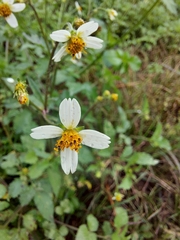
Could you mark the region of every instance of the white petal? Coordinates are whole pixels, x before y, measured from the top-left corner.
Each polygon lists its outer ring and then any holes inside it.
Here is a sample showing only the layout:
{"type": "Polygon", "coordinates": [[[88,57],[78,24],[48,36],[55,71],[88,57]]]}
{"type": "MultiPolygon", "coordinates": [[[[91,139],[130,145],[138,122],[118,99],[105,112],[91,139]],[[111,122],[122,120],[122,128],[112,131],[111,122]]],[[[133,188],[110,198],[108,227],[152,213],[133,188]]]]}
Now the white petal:
{"type": "Polygon", "coordinates": [[[82,55],[82,54],[83,53],[79,52],[75,54],[75,56],[77,59],[81,59],[82,55]]]}
{"type": "Polygon", "coordinates": [[[67,54],[66,49],[66,45],[62,46],[58,52],[54,55],[52,59],[55,61],[53,62],[57,62],[61,61],[61,58],[65,55],[67,54]]]}
{"type": "Polygon", "coordinates": [[[10,5],[14,3],[14,0],[3,0],[3,3],[11,4],[10,5]]]}
{"type": "Polygon", "coordinates": [[[5,18],[8,23],[12,28],[16,28],[18,25],[17,19],[16,18],[12,12],[8,17],[5,18]]]}
{"type": "Polygon", "coordinates": [[[24,9],[26,5],[23,3],[16,3],[12,5],[11,8],[12,12],[19,12],[23,10],[24,10],[24,9]]]}
{"type": "Polygon", "coordinates": [[[71,129],[75,128],[78,124],[80,120],[81,114],[81,109],[79,104],[76,99],[72,99],[72,101],[69,97],[69,99],[64,99],[61,103],[59,107],[59,113],[60,119],[62,123],[67,129],[71,129]]]}
{"type": "Polygon", "coordinates": [[[48,125],[44,125],[46,126],[42,126],[35,128],[31,129],[32,133],[30,135],[32,138],[37,139],[48,139],[53,138],[60,137],[63,131],[62,129],[56,126],[48,125]]]}
{"type": "Polygon", "coordinates": [[[68,41],[68,40],[71,35],[69,31],[65,30],[60,30],[52,32],[52,34],[50,34],[51,39],[53,39],[55,41],[60,42],[64,42],[68,41]]]}
{"type": "Polygon", "coordinates": [[[103,39],[102,41],[101,39],[96,37],[90,37],[92,36],[88,37],[84,40],[87,48],[99,49],[102,48],[103,39]]]}
{"type": "Polygon", "coordinates": [[[79,132],[80,136],[83,138],[82,143],[83,144],[90,147],[98,149],[104,149],[108,147],[109,147],[110,142],[110,138],[106,135],[97,131],[93,130],[83,130],[79,132]]]}
{"type": "Polygon", "coordinates": [[[75,151],[70,149],[70,148],[66,148],[60,153],[61,159],[61,164],[63,171],[67,174],[69,174],[71,170],[71,173],[73,173],[75,172],[77,167],[78,161],[78,153],[75,151]]]}
{"type": "Polygon", "coordinates": [[[88,36],[94,32],[98,29],[98,23],[94,22],[95,21],[91,21],[86,23],[85,23],[80,26],[77,31],[77,35],[81,36],[83,39],[83,37],[87,37],[88,36]]]}

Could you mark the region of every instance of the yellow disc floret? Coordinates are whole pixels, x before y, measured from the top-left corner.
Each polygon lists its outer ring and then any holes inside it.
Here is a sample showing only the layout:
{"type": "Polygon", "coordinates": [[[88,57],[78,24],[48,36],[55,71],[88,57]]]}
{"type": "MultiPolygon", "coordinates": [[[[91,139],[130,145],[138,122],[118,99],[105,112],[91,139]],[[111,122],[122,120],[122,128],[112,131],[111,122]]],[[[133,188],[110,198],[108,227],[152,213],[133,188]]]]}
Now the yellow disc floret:
{"type": "Polygon", "coordinates": [[[29,103],[29,97],[27,93],[24,93],[20,94],[17,98],[18,102],[23,105],[26,104],[28,105],[29,103]]]}
{"type": "Polygon", "coordinates": [[[75,57],[75,53],[76,54],[83,51],[85,46],[85,44],[82,38],[81,38],[77,36],[72,36],[69,41],[67,45],[67,52],[73,56],[71,57],[75,57]]]}
{"type": "Polygon", "coordinates": [[[0,3],[0,16],[5,17],[5,18],[9,16],[10,16],[10,15],[12,12],[10,6],[6,3],[0,3]]]}
{"type": "Polygon", "coordinates": [[[71,148],[69,149],[74,150],[78,152],[81,147],[82,138],[81,137],[76,130],[72,129],[65,130],[62,134],[61,138],[56,141],[58,142],[56,142],[54,150],[56,151],[63,150],[66,148],[71,148]]]}

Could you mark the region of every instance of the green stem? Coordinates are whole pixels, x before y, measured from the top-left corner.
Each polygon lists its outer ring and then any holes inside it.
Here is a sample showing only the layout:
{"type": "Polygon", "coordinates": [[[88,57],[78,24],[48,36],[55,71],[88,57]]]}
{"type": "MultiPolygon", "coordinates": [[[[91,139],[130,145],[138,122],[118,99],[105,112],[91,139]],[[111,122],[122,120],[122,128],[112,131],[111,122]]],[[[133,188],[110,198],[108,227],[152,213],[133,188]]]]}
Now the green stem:
{"type": "Polygon", "coordinates": [[[83,116],[82,118],[82,122],[84,119],[89,113],[97,104],[97,102],[95,102],[86,112],[83,116]]]}
{"type": "Polygon", "coordinates": [[[52,50],[48,66],[46,80],[45,86],[46,84],[45,92],[45,96],[44,107],[45,111],[47,110],[47,106],[48,96],[50,81],[50,76],[51,70],[52,70],[54,65],[54,61],[52,59],[53,56],[57,47],[58,43],[56,42],[55,41],[55,45],[53,49],[52,50]]]}
{"type": "Polygon", "coordinates": [[[48,44],[47,39],[42,26],[41,21],[34,6],[32,4],[30,0],[29,1],[29,5],[32,9],[33,10],[39,25],[43,38],[45,42],[46,46],[48,50],[48,53],[50,53],[50,50],[48,44]]]}

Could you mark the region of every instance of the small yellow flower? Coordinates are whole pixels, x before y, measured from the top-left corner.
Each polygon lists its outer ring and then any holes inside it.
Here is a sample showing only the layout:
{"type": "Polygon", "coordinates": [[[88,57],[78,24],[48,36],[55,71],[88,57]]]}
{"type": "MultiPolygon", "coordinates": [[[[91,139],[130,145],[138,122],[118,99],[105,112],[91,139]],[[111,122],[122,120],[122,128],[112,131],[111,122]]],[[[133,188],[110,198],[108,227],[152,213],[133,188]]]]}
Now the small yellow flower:
{"type": "Polygon", "coordinates": [[[28,105],[29,103],[29,97],[27,93],[23,93],[17,97],[18,102],[23,105],[26,104],[28,105]]]}
{"type": "Polygon", "coordinates": [[[97,98],[97,101],[102,101],[103,100],[103,96],[97,96],[96,100],[97,98]]]}
{"type": "Polygon", "coordinates": [[[81,26],[81,25],[85,23],[83,19],[81,18],[77,18],[74,20],[74,24],[75,28],[77,28],[81,26]]]}
{"type": "Polygon", "coordinates": [[[118,94],[114,93],[111,94],[111,98],[113,101],[117,101],[118,99],[118,94]]]}
{"type": "Polygon", "coordinates": [[[28,173],[28,168],[22,168],[21,172],[22,172],[23,175],[27,175],[28,173]]]}
{"type": "Polygon", "coordinates": [[[28,106],[29,102],[29,96],[27,92],[27,86],[25,82],[23,81],[17,81],[19,82],[15,85],[14,96],[15,97],[17,97],[18,102],[21,104],[27,104],[28,106]]]}
{"type": "Polygon", "coordinates": [[[108,9],[107,11],[110,19],[111,21],[115,20],[115,18],[118,14],[116,10],[112,9],[108,9]]]}
{"type": "Polygon", "coordinates": [[[109,90],[105,90],[103,94],[103,96],[108,97],[110,96],[110,91],[109,90]]]}
{"type": "Polygon", "coordinates": [[[122,200],[124,196],[123,194],[116,192],[115,191],[114,197],[113,195],[112,200],[115,200],[119,202],[122,201],[122,200]]]}

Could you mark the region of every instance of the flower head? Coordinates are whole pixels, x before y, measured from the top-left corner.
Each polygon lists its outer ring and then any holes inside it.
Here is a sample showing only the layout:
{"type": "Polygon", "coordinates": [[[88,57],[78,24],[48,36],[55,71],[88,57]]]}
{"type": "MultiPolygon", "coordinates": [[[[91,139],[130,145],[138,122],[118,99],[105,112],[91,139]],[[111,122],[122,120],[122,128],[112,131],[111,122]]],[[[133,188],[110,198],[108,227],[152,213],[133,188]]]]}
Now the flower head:
{"type": "Polygon", "coordinates": [[[17,97],[18,102],[23,105],[23,104],[27,104],[28,106],[29,102],[29,96],[27,90],[27,86],[25,82],[23,81],[18,80],[18,81],[15,86],[14,93],[14,97],[17,97]]]}
{"type": "Polygon", "coordinates": [[[25,6],[25,4],[23,3],[17,3],[13,4],[14,2],[14,0],[2,0],[2,3],[0,3],[0,16],[4,17],[5,19],[12,28],[16,28],[18,25],[17,19],[16,18],[14,14],[12,13],[15,12],[19,12],[23,10],[24,10],[25,6]]]}
{"type": "Polygon", "coordinates": [[[108,14],[111,21],[115,20],[115,18],[118,14],[116,10],[112,9],[107,9],[108,14]]]}
{"type": "Polygon", "coordinates": [[[118,192],[115,192],[113,198],[112,196],[112,200],[115,200],[121,202],[119,201],[123,201],[122,200],[124,196],[124,195],[118,192]]]}
{"type": "Polygon", "coordinates": [[[64,99],[61,103],[59,107],[59,116],[64,128],[61,128],[56,126],[48,125],[42,126],[32,129],[32,133],[30,135],[32,138],[37,139],[59,138],[55,145],[55,150],[60,152],[61,164],[62,168],[66,174],[73,173],[75,172],[77,167],[78,161],[78,152],[81,147],[81,144],[94,148],[99,149],[104,149],[108,147],[110,143],[110,138],[106,135],[97,131],[88,129],[84,130],[80,130],[76,128],[80,120],[81,114],[81,109],[79,104],[76,99],[64,99]]]}
{"type": "Polygon", "coordinates": [[[82,8],[76,0],[75,2],[75,6],[77,10],[79,15],[82,15],[82,8]]]}
{"type": "Polygon", "coordinates": [[[88,35],[90,35],[98,29],[98,23],[93,22],[95,21],[91,21],[81,25],[77,30],[73,29],[72,25],[70,23],[68,24],[69,30],[58,30],[51,33],[50,36],[54,41],[64,43],[64,44],[58,52],[52,57],[55,62],[59,62],[64,55],[69,54],[74,58],[80,59],[82,55],[82,52],[85,52],[85,48],[101,49],[103,40],[100,39],[96,37],[90,36],[88,35]]]}

